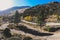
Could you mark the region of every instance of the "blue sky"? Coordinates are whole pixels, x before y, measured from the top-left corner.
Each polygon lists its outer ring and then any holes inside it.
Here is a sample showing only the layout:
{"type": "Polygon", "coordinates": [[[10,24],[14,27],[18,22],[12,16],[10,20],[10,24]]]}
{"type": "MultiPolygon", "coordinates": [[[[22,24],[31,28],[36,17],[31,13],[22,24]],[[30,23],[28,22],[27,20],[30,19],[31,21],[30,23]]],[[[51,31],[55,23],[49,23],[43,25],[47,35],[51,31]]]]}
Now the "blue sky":
{"type": "Polygon", "coordinates": [[[47,4],[47,3],[56,1],[60,2],[60,0],[0,0],[0,10],[4,10],[10,8],[14,6],[34,6],[40,4],[47,4]]]}
{"type": "Polygon", "coordinates": [[[45,4],[50,2],[57,1],[59,2],[60,0],[13,0],[15,6],[34,6],[40,4],[45,4]]]}

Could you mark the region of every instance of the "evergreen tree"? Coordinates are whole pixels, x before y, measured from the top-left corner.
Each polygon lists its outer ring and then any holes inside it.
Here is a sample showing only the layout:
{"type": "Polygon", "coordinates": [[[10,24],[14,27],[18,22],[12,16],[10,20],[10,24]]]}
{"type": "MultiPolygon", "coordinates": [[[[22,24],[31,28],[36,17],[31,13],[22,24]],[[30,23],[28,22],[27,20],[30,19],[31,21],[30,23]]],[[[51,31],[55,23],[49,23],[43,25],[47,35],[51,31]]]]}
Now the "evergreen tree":
{"type": "Polygon", "coordinates": [[[45,20],[47,15],[46,14],[44,10],[44,8],[40,10],[43,10],[39,12],[38,15],[38,23],[40,26],[44,26],[45,24],[45,20]]]}
{"type": "Polygon", "coordinates": [[[18,22],[19,24],[21,20],[20,19],[20,15],[17,10],[14,16],[14,22],[18,27],[18,22]]]}
{"type": "Polygon", "coordinates": [[[9,38],[10,37],[12,36],[10,32],[10,29],[6,28],[3,32],[3,34],[4,36],[9,38]]]}

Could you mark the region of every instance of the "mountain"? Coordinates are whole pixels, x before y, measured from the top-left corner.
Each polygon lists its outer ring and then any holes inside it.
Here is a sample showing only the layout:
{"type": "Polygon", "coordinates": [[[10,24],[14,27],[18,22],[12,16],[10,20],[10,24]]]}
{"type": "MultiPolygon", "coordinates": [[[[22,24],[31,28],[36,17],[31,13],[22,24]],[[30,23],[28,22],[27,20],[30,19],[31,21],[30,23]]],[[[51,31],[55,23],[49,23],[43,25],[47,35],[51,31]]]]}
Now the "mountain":
{"type": "Polygon", "coordinates": [[[22,6],[18,7],[20,6],[16,6],[11,8],[1,11],[0,14],[1,15],[5,15],[9,14],[9,13],[19,9],[29,8],[31,6],[22,6]]]}
{"type": "MultiPolygon", "coordinates": [[[[18,13],[22,15],[22,12],[23,14],[25,10],[29,8],[24,8],[22,9],[18,9],[17,11],[20,12],[18,13]]],[[[13,11],[6,15],[10,16],[9,17],[14,15],[16,11],[16,10],[14,11],[13,11]]]]}
{"type": "Polygon", "coordinates": [[[45,16],[46,13],[47,15],[50,14],[54,14],[52,13],[56,14],[60,14],[60,2],[51,2],[47,4],[37,5],[28,9],[24,11],[24,14],[27,15],[27,14],[30,15],[38,15],[38,13],[43,12],[45,16]]]}

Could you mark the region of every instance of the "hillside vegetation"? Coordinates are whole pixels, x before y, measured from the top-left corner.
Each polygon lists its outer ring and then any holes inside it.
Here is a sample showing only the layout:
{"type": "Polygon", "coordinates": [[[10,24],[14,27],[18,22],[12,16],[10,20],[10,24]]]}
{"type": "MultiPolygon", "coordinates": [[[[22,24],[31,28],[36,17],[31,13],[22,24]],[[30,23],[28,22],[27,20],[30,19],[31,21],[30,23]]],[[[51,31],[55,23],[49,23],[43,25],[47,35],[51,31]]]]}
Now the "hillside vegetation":
{"type": "MultiPolygon", "coordinates": [[[[25,10],[23,14],[25,15],[23,15],[24,17],[29,16],[33,17],[33,16],[37,17],[38,20],[36,21],[40,24],[45,24],[47,22],[58,22],[59,21],[60,23],[60,2],[51,2],[51,3],[40,5],[35,6],[25,10]],[[52,20],[51,21],[51,19],[52,19],[52,20]],[[54,21],[54,19],[55,19],[55,20],[54,21]]],[[[35,18],[35,20],[36,20],[36,19],[35,18]]]]}

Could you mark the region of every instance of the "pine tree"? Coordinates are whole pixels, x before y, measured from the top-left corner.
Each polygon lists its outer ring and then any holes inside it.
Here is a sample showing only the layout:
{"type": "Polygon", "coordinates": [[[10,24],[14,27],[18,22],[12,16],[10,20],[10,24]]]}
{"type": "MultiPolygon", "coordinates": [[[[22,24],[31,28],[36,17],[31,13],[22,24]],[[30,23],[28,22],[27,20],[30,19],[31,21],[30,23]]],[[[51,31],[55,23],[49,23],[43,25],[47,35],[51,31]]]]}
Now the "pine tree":
{"type": "Polygon", "coordinates": [[[43,8],[42,11],[41,10],[38,14],[38,23],[40,26],[44,26],[45,24],[45,19],[47,14],[45,12],[43,8]]]}
{"type": "Polygon", "coordinates": [[[20,15],[17,10],[14,16],[14,22],[18,27],[18,22],[19,24],[21,20],[20,19],[20,15]]]}

